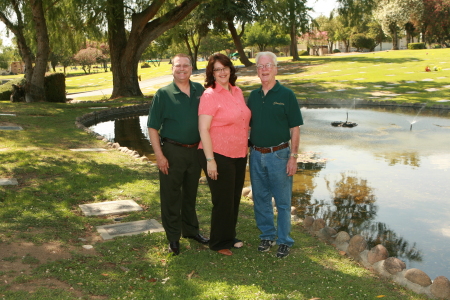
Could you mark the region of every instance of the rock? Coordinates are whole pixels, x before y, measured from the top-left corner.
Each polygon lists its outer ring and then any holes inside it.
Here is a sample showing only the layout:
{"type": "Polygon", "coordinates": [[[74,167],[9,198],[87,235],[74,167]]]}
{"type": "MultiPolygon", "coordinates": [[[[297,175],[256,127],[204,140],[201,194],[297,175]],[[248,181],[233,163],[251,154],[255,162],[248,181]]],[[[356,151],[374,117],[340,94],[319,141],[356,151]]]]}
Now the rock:
{"type": "Polygon", "coordinates": [[[371,264],[373,264],[379,261],[385,260],[385,259],[389,257],[389,254],[387,250],[383,245],[379,244],[380,245],[377,245],[370,250],[368,254],[368,262],[371,264]]]}
{"type": "Polygon", "coordinates": [[[319,235],[318,233],[319,238],[323,239],[330,242],[332,241],[334,236],[337,234],[336,230],[330,227],[326,226],[325,227],[319,230],[319,235]]]}
{"type": "Polygon", "coordinates": [[[400,272],[406,268],[406,264],[404,262],[397,258],[393,257],[388,257],[384,262],[384,269],[388,272],[393,275],[399,272],[400,272]]]}
{"type": "Polygon", "coordinates": [[[139,158],[141,161],[150,161],[148,157],[144,156],[143,156],[139,158]]]}
{"type": "Polygon", "coordinates": [[[431,293],[436,297],[440,299],[450,299],[450,281],[444,276],[440,276],[436,277],[432,284],[430,288],[431,293]]]}
{"type": "Polygon", "coordinates": [[[306,216],[304,219],[303,224],[305,228],[309,228],[313,225],[314,221],[314,218],[310,216],[306,216]]]}
{"type": "Polygon", "coordinates": [[[337,244],[341,244],[349,242],[351,237],[350,236],[347,232],[343,231],[340,231],[337,235],[335,239],[335,243],[337,244]]]}
{"type": "Polygon", "coordinates": [[[325,221],[322,219],[321,218],[314,220],[314,221],[312,225],[312,231],[314,232],[318,231],[326,226],[325,221]]]}
{"type": "Polygon", "coordinates": [[[429,276],[424,272],[418,269],[414,268],[410,269],[405,272],[405,278],[412,282],[424,287],[426,287],[432,284],[432,282],[429,276]]]}
{"type": "Polygon", "coordinates": [[[251,188],[247,187],[245,187],[244,189],[243,187],[242,193],[241,195],[245,197],[247,197],[251,191],[251,188]]]}
{"type": "Polygon", "coordinates": [[[206,176],[202,176],[199,180],[199,183],[202,184],[207,184],[207,181],[206,176]]]}
{"type": "Polygon", "coordinates": [[[367,249],[367,243],[362,235],[354,235],[350,240],[348,250],[347,249],[348,254],[356,260],[359,261],[359,254],[363,251],[367,249]]]}
{"type": "Polygon", "coordinates": [[[248,198],[253,200],[253,195],[251,190],[250,192],[247,196],[248,198]]]}
{"type": "Polygon", "coordinates": [[[296,215],[296,207],[295,206],[291,206],[291,215],[296,215]]]}
{"type": "Polygon", "coordinates": [[[114,143],[113,142],[112,147],[118,149],[120,146],[120,144],[118,143],[114,143]]]}
{"type": "Polygon", "coordinates": [[[82,247],[87,250],[93,249],[93,246],[91,245],[83,245],[82,247]]]}

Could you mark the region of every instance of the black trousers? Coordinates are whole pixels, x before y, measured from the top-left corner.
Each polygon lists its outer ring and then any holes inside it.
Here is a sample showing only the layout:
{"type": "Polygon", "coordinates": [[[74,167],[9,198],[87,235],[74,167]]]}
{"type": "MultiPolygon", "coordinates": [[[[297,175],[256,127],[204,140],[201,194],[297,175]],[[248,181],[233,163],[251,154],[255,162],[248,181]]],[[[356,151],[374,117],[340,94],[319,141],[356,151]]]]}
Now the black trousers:
{"type": "MultiPolygon", "coordinates": [[[[215,160],[217,164],[218,177],[216,181],[206,176],[211,191],[213,208],[212,207],[210,237],[209,248],[215,251],[232,248],[236,234],[236,228],[243,185],[244,186],[245,172],[247,161],[247,157],[239,158],[232,158],[214,153],[215,160]]],[[[207,165],[206,158],[202,149],[198,149],[198,154],[200,163],[206,175],[207,173],[207,165]]]]}
{"type": "Polygon", "coordinates": [[[181,235],[186,236],[196,236],[199,232],[199,224],[196,212],[196,201],[198,186],[201,170],[198,160],[197,148],[187,148],[167,143],[162,146],[163,153],[169,162],[169,167],[168,176],[159,171],[160,185],[160,197],[162,224],[165,230],[167,238],[170,242],[178,241],[181,235]]]}

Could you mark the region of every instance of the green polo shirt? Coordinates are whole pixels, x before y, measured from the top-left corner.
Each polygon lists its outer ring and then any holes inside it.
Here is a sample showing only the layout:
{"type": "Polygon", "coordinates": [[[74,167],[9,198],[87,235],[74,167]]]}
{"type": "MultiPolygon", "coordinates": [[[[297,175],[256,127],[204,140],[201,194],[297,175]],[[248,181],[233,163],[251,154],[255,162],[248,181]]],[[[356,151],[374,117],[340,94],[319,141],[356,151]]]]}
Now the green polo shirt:
{"type": "Polygon", "coordinates": [[[261,87],[251,92],[247,104],[252,113],[250,125],[251,129],[250,136],[250,140],[253,145],[260,147],[270,147],[275,146],[290,140],[290,128],[303,125],[303,121],[298,102],[293,91],[283,86],[277,81],[274,87],[265,95],[261,87]]]}
{"type": "Polygon", "coordinates": [[[204,90],[201,84],[190,81],[190,97],[181,91],[174,82],[158,90],[153,98],[152,105],[149,112],[147,127],[159,130],[160,137],[165,137],[184,144],[193,144],[200,141],[200,137],[198,127],[198,109],[200,98],[204,90]]]}

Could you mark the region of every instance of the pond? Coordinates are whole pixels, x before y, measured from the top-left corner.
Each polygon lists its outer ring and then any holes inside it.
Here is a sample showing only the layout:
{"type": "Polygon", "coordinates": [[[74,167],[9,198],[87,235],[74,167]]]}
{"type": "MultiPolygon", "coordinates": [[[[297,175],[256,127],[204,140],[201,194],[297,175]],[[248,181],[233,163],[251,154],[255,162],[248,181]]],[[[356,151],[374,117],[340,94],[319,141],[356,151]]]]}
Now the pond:
{"type": "MultiPolygon", "coordinates": [[[[335,108],[315,108],[301,107],[305,125],[301,126],[300,155],[303,161],[298,163],[299,169],[295,176],[292,203],[299,217],[311,216],[324,219],[328,226],[354,234],[363,234],[371,247],[381,242],[389,251],[390,255],[405,261],[407,268],[417,268],[428,274],[432,280],[441,275],[450,278],[450,204],[450,111],[389,108],[357,109],[335,108]],[[330,126],[332,121],[346,121],[348,112],[348,121],[357,123],[357,127],[349,128],[330,126]]],[[[146,127],[147,116],[100,123],[89,128],[120,145],[137,151],[154,161],[146,127]]]]}

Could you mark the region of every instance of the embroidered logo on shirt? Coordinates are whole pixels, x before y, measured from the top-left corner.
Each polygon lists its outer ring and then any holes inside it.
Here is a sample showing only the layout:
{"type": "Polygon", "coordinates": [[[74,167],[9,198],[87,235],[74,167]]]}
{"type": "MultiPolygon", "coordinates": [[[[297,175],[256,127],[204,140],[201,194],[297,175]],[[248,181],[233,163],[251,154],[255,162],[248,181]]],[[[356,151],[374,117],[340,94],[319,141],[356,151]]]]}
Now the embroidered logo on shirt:
{"type": "Polygon", "coordinates": [[[274,102],[273,105],[284,105],[284,103],[274,102]]]}

